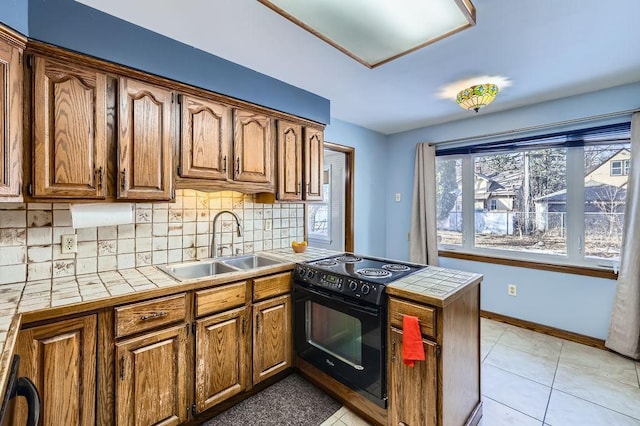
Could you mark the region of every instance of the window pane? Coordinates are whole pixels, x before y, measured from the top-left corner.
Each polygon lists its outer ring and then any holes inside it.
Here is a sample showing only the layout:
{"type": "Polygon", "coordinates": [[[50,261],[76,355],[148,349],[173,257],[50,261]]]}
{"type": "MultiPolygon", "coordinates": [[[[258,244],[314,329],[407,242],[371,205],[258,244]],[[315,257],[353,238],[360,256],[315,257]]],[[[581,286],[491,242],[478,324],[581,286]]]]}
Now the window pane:
{"type": "Polygon", "coordinates": [[[474,191],[475,223],[475,247],[566,255],[566,148],[554,148],[511,153],[504,153],[481,156],[474,159],[475,174],[474,191]]]}
{"type": "Polygon", "coordinates": [[[324,178],[325,182],[323,184],[323,199],[324,203],[307,204],[307,218],[308,234],[309,238],[314,238],[326,240],[330,240],[330,232],[331,228],[330,224],[331,216],[330,210],[331,192],[331,181],[330,177],[331,173],[330,168],[325,169],[325,173],[329,178],[324,178]]]}
{"type": "Polygon", "coordinates": [[[630,143],[625,144],[605,145],[585,147],[585,240],[584,248],[585,256],[600,258],[618,258],[620,253],[626,194],[626,188],[628,177],[628,164],[630,160],[630,143]],[[623,173],[623,164],[625,168],[623,173]]]}
{"type": "Polygon", "coordinates": [[[438,238],[439,244],[458,245],[462,245],[462,219],[461,174],[462,160],[459,158],[436,158],[436,181],[437,215],[438,238]]]}

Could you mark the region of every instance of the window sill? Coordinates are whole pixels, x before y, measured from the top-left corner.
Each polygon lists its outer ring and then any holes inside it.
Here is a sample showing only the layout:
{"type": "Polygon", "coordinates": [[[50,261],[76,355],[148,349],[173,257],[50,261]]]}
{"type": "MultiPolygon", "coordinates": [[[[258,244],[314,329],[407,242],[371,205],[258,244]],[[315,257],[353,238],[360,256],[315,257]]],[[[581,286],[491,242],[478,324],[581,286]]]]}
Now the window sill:
{"type": "Polygon", "coordinates": [[[437,254],[441,257],[458,259],[479,262],[533,269],[579,275],[616,280],[618,275],[613,270],[568,265],[552,264],[532,261],[528,261],[498,257],[482,255],[445,250],[439,250],[437,254]]]}

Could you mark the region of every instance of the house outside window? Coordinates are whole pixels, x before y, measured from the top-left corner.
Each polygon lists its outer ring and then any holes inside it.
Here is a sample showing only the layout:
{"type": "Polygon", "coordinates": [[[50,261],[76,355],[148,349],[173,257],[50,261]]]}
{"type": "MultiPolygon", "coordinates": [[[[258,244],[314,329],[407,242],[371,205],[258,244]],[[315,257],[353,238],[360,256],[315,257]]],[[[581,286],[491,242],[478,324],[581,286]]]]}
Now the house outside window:
{"type": "Polygon", "coordinates": [[[599,134],[595,137],[587,135],[582,143],[573,145],[562,142],[537,148],[532,142],[522,149],[473,152],[438,156],[436,160],[436,171],[442,170],[448,165],[450,177],[437,172],[437,188],[447,187],[449,193],[457,196],[455,201],[439,196],[437,200],[439,250],[460,250],[481,255],[503,257],[542,262],[594,267],[616,267],[619,259],[623,232],[624,214],[630,152],[627,129],[626,137],[606,138],[599,134]]]}

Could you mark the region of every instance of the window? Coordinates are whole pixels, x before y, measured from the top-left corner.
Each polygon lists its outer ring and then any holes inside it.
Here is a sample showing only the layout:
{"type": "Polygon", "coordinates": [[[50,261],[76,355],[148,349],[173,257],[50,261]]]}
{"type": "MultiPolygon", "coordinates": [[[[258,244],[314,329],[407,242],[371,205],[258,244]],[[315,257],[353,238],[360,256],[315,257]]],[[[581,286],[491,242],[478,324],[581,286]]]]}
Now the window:
{"type": "Polygon", "coordinates": [[[611,176],[628,176],[630,167],[630,160],[626,159],[627,160],[611,160],[611,176]]]}
{"type": "Polygon", "coordinates": [[[459,148],[437,150],[436,173],[439,249],[461,250],[482,255],[514,258],[542,262],[605,267],[616,266],[620,253],[630,155],[629,128],[628,124],[610,126],[525,139],[459,148]]]}
{"type": "Polygon", "coordinates": [[[620,161],[611,161],[611,176],[619,176],[623,174],[622,163],[624,162],[620,161]]]}
{"type": "Polygon", "coordinates": [[[326,169],[323,175],[324,182],[323,185],[323,203],[311,203],[307,205],[308,238],[324,241],[330,241],[331,232],[330,222],[331,218],[330,201],[331,188],[330,169],[326,169]]]}
{"type": "Polygon", "coordinates": [[[437,208],[437,219],[438,241],[443,244],[450,245],[462,245],[462,221],[461,180],[461,172],[462,164],[461,159],[454,158],[446,159],[438,159],[436,166],[436,186],[437,208]]]}

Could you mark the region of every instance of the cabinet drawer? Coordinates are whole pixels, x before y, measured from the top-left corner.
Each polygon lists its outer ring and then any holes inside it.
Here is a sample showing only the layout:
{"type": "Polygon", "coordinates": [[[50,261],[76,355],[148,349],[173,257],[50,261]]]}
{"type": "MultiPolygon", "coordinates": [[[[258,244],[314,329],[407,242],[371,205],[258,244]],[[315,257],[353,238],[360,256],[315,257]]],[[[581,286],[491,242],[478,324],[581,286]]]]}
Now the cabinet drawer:
{"type": "Polygon", "coordinates": [[[246,302],[246,281],[234,283],[196,292],[196,316],[201,316],[216,312],[219,312],[244,305],[246,302]]]}
{"type": "Polygon", "coordinates": [[[258,278],[253,280],[253,300],[256,301],[283,294],[289,293],[291,290],[291,272],[279,274],[258,278]]]}
{"type": "Polygon", "coordinates": [[[115,308],[115,321],[116,337],[120,337],[154,328],[162,325],[184,320],[186,314],[185,310],[186,306],[186,295],[183,293],[177,295],[145,301],[115,308]]]}
{"type": "Polygon", "coordinates": [[[390,298],[389,301],[389,311],[390,325],[397,328],[402,329],[403,325],[403,315],[409,315],[418,317],[422,334],[434,338],[436,334],[436,310],[433,308],[404,301],[398,299],[390,298]]]}

